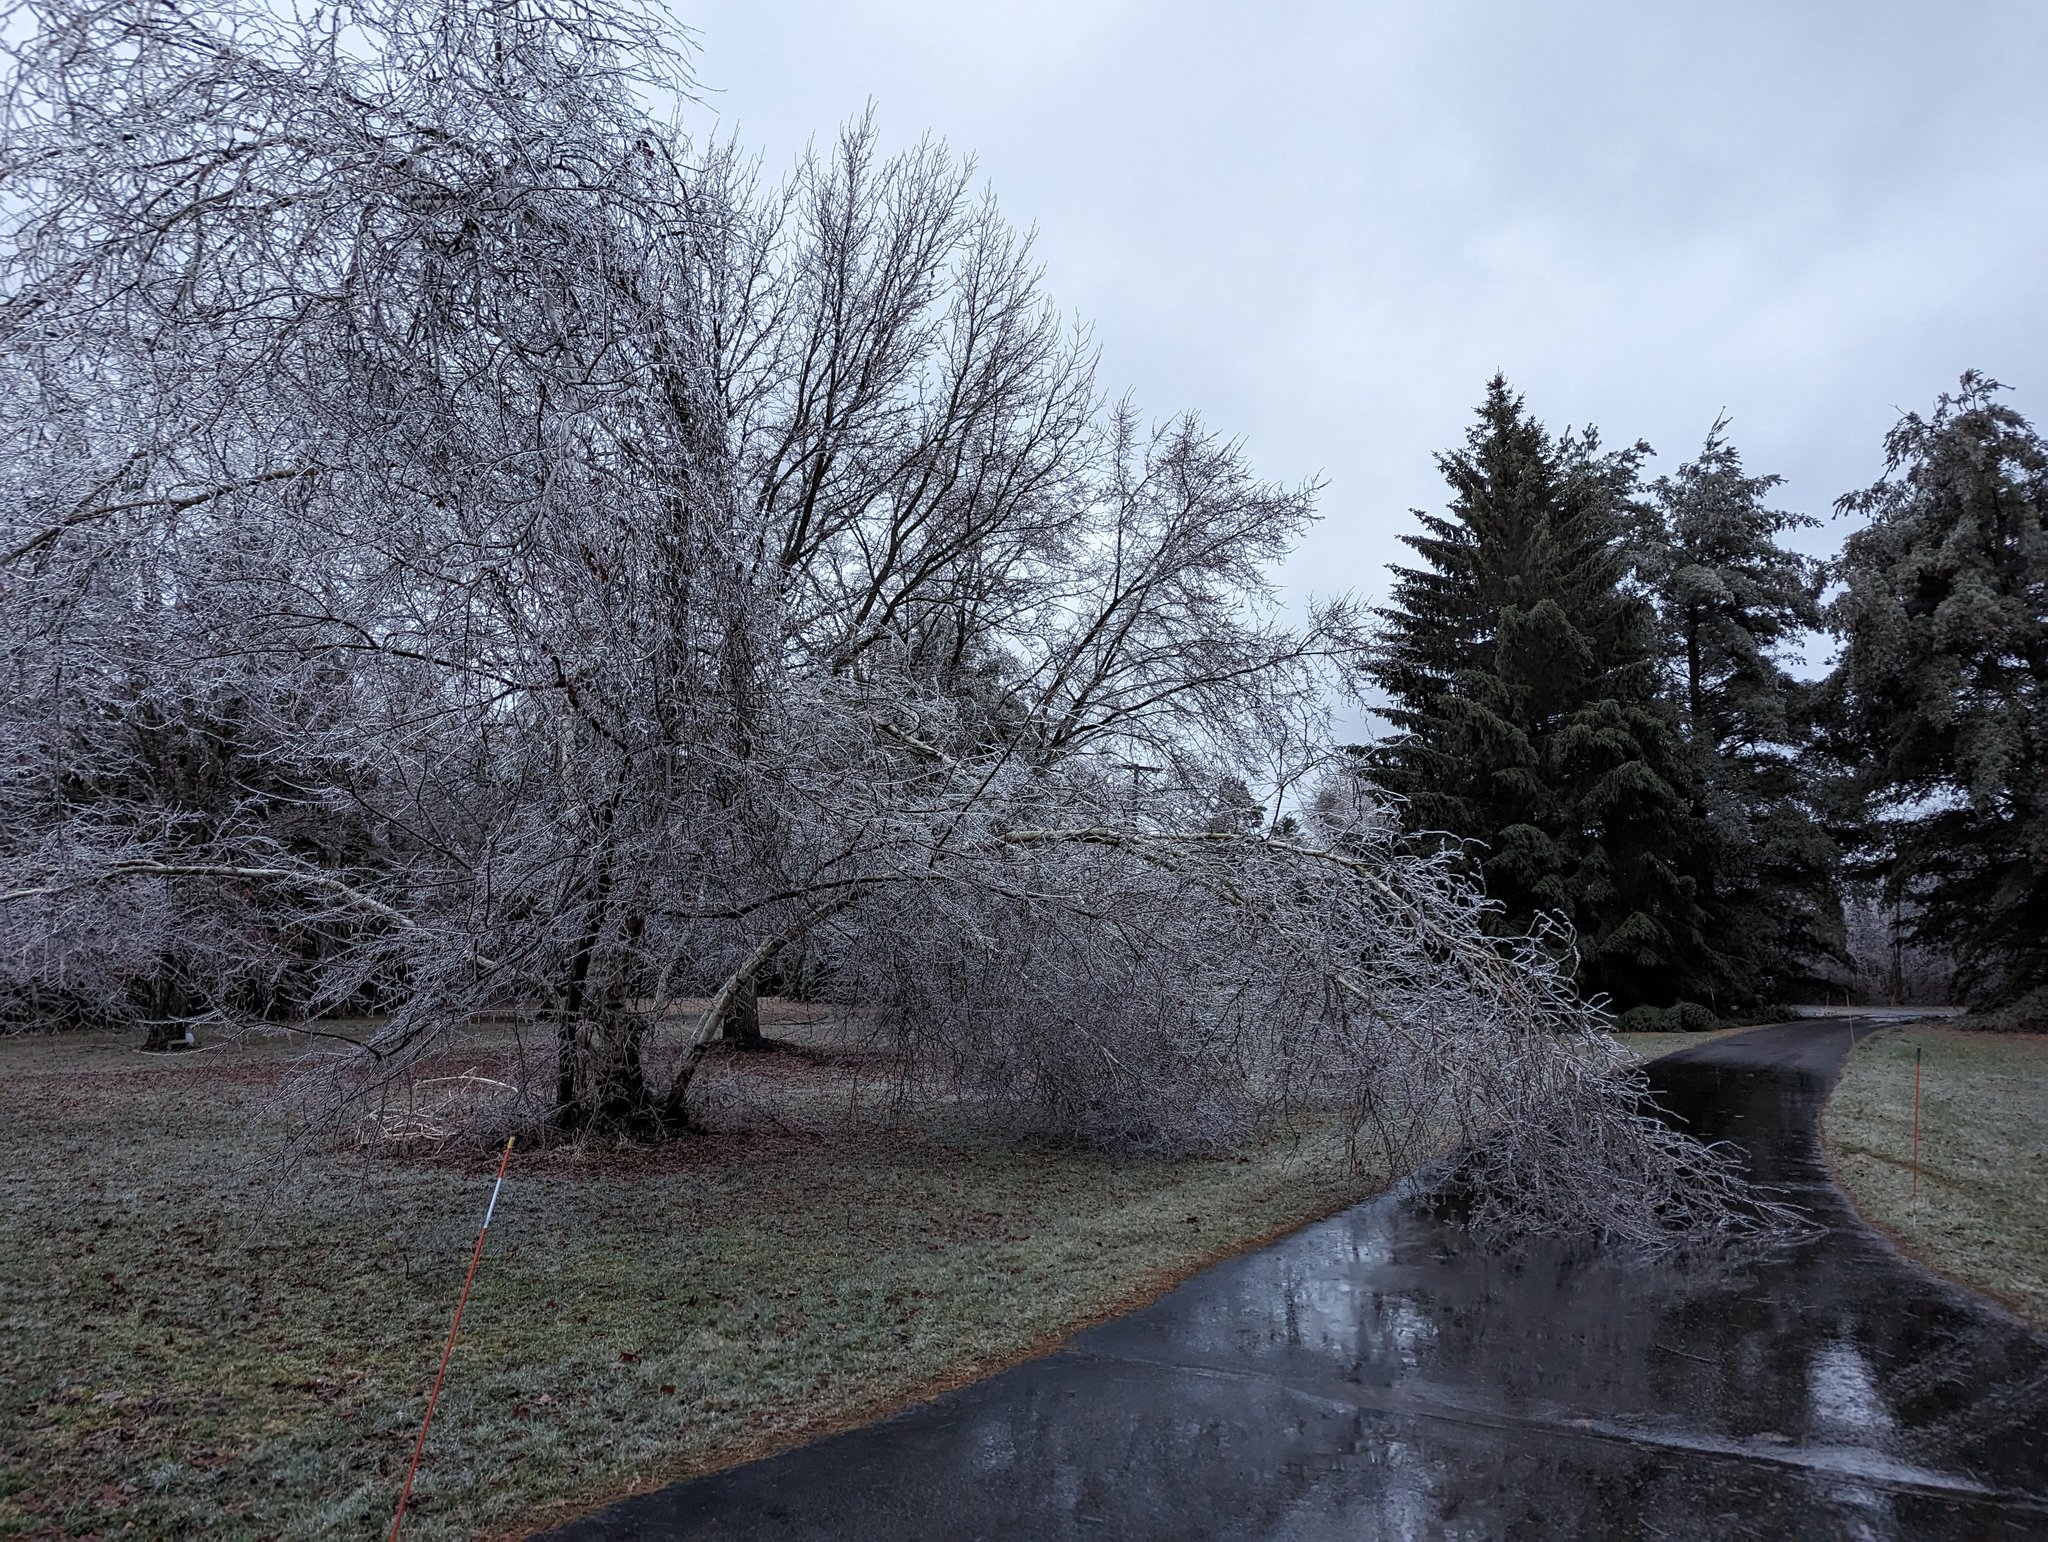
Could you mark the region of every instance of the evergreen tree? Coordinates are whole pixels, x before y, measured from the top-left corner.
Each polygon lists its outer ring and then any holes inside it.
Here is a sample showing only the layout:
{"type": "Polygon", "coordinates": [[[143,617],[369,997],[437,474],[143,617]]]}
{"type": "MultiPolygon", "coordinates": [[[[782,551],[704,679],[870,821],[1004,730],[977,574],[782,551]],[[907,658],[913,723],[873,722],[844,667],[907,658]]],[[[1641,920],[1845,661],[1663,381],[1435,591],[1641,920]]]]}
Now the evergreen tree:
{"type": "Polygon", "coordinates": [[[1375,775],[1404,801],[1411,829],[1479,842],[1485,881],[1506,929],[1526,930],[1545,914],[1563,917],[1576,930],[1582,988],[1608,994],[1619,1008],[1669,1009],[1689,1001],[1696,1022],[1719,988],[1703,938],[1698,873],[1707,858],[1690,763],[1673,714],[1660,697],[1654,611],[1628,580],[1641,446],[1604,452],[1593,430],[1553,438],[1496,375],[1464,447],[1437,457],[1454,496],[1447,515],[1420,513],[1424,533],[1403,538],[1423,564],[1395,570],[1395,591],[1367,674],[1386,694],[1394,735],[1373,756],[1375,775]]]}
{"type": "Polygon", "coordinates": [[[1907,414],[1887,437],[1887,471],[1878,484],[1840,500],[1841,511],[1869,515],[1871,524],[1848,539],[1838,570],[1846,591],[1830,606],[1829,621],[1845,645],[1830,687],[1834,725],[1870,802],[1889,899],[1911,898],[1911,940],[1949,950],[1971,1004],[2023,1021],[2048,1017],[2048,445],[2020,414],[1997,400],[2000,385],[1972,372],[1929,418],[1907,414]]]}
{"type": "Polygon", "coordinates": [[[1822,564],[1781,547],[1779,535],[1819,521],[1768,507],[1779,476],[1748,476],[1721,420],[1714,425],[1699,457],[1651,486],[1655,519],[1647,529],[1639,568],[1658,598],[1669,683],[1693,762],[1712,859],[1704,878],[1707,935],[1730,1005],[1771,1001],[1808,979],[1819,960],[1842,954],[1839,855],[1811,796],[1816,770],[1801,753],[1809,738],[1809,692],[1784,668],[1784,656],[1806,630],[1819,627],[1822,564]]]}

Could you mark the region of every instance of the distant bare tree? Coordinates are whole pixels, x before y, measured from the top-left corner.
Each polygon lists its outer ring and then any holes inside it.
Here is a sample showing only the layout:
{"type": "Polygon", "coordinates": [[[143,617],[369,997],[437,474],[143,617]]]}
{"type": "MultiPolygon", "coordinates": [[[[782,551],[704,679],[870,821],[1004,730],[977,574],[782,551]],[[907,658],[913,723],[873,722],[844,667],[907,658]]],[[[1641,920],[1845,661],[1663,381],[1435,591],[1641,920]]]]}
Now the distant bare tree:
{"type": "Polygon", "coordinates": [[[1867,889],[1845,895],[1844,917],[1849,967],[1844,988],[1861,1004],[1948,1005],[1955,999],[1955,964],[1937,950],[1912,939],[1913,906],[1910,902],[1886,903],[1880,895],[1867,889]]]}
{"type": "Polygon", "coordinates": [[[1489,940],[1480,898],[1441,863],[1402,852],[1383,802],[1321,747],[1325,668],[1359,641],[1347,602],[1283,624],[1267,576],[1310,520],[1313,489],[1271,485],[1191,417],[1154,427],[1097,391],[1090,351],[1045,302],[1028,249],[939,145],[888,157],[865,121],[769,189],[732,145],[697,144],[647,115],[648,93],[688,93],[688,71],[650,15],[610,0],[387,0],[297,20],[250,0],[207,9],[68,0],[32,9],[8,79],[0,372],[4,392],[4,713],[7,971],[22,993],[125,990],[219,960],[167,1020],[251,1013],[248,981],[292,974],[298,1011],[388,1007],[375,1035],[323,1073],[333,1100],[385,1087],[466,1021],[508,1011],[547,1028],[553,1061],[503,1115],[648,1138],[688,1128],[693,1074],[778,958],[801,952],[835,996],[872,1014],[908,1062],[996,1120],[1119,1149],[1216,1149],[1305,1107],[1342,1111],[1354,1138],[1408,1162],[1450,1130],[1470,1139],[1484,1218],[1653,1240],[1754,1225],[1725,1162],[1651,1119],[1559,967],[1568,939],[1489,940]],[[204,748],[177,777],[146,774],[164,736],[204,748]],[[1294,824],[1253,804],[1252,786],[1292,801],[1294,824]]]}

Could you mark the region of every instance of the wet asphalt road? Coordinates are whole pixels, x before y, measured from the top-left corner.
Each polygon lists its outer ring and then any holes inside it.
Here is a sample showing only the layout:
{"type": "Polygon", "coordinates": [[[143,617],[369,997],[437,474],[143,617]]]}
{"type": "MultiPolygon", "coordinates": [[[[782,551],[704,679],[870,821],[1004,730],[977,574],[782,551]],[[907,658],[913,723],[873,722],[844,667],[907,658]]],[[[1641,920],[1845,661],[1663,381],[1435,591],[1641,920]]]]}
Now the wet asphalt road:
{"type": "Polygon", "coordinates": [[[1148,1308],[1080,1334],[1061,1350],[858,1431],[623,1503],[550,1534],[558,1538],[1406,1538],[1410,1537],[1903,1538],[2048,1537],[2048,1337],[1905,1261],[1855,1217],[1820,1165],[1814,1119],[1858,1026],[1839,1020],[1772,1027],[1686,1049],[1651,1068],[1663,1104],[1702,1135],[1739,1142],[1759,1179],[1785,1187],[1828,1228],[1826,1235],[1734,1272],[1626,1264],[1556,1249],[1505,1259],[1390,1195],[1195,1277],[1148,1308]]]}

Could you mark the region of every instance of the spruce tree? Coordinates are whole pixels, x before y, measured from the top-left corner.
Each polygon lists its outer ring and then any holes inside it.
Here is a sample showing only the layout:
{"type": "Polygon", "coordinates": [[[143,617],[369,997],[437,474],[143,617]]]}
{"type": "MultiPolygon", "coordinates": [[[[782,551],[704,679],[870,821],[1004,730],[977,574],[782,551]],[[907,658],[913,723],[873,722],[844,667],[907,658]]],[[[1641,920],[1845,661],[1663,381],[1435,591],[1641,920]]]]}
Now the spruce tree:
{"type": "Polygon", "coordinates": [[[1374,774],[1401,799],[1412,830],[1475,842],[1488,893],[1500,904],[1503,929],[1526,931],[1544,914],[1564,918],[1576,932],[1582,988],[1609,996],[1617,1007],[1671,1010],[1691,1002],[1690,1021],[1704,1016],[1717,984],[1705,958],[1698,873],[1706,859],[1691,766],[1673,714],[1660,698],[1654,612],[1629,581],[1630,528],[1638,518],[1638,467],[1647,446],[1604,452],[1594,431],[1552,437],[1496,375],[1463,447],[1437,457],[1453,495],[1446,514],[1418,513],[1424,532],[1403,538],[1423,563],[1400,568],[1367,675],[1384,691],[1393,735],[1373,752],[1374,774]]]}
{"type": "Polygon", "coordinates": [[[1647,528],[1639,566],[1659,605],[1669,685],[1692,760],[1711,852],[1702,898],[1713,968],[1722,980],[1722,1006],[1778,1001],[1812,977],[1820,960],[1841,955],[1840,857],[1815,800],[1816,770],[1802,752],[1809,739],[1809,692],[1785,668],[1785,657],[1805,631],[1820,627],[1821,564],[1780,546],[1781,534],[1819,521],[1768,506],[1781,477],[1748,475],[1722,421],[1716,422],[1699,457],[1651,485],[1654,519],[1647,528]]]}
{"type": "Polygon", "coordinates": [[[1830,686],[1833,722],[1869,803],[1889,900],[1907,900],[1911,940],[1950,952],[1970,1003],[2022,1023],[2048,1019],[2048,447],[2028,420],[1997,399],[1999,384],[1971,372],[1928,418],[1907,414],[1886,439],[1887,469],[1881,481],[1837,505],[1872,522],[1847,540],[1837,573],[1845,587],[1828,616],[1844,647],[1830,686]]]}

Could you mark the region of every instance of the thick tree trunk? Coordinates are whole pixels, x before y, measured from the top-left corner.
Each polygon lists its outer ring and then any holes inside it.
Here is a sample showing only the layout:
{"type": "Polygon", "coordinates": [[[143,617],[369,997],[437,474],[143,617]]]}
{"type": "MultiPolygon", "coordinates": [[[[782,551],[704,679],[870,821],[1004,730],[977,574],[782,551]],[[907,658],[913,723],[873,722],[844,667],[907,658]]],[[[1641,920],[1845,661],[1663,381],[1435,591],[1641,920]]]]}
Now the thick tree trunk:
{"type": "Polygon", "coordinates": [[[662,1122],[644,1072],[641,1053],[644,1031],[639,1021],[625,1014],[607,1013],[603,1021],[593,1024],[593,1051],[589,1059],[590,1085],[589,1092],[590,1124],[600,1130],[614,1134],[649,1135],[657,1132],[662,1122]]]}
{"type": "Polygon", "coordinates": [[[664,1118],[646,1077],[643,1060],[645,1025],[634,1015],[602,1006],[570,1017],[566,1012],[558,1045],[558,1070],[569,1091],[557,1099],[556,1126],[571,1134],[590,1131],[641,1136],[659,1133],[664,1118]]]}
{"type": "Polygon", "coordinates": [[[645,915],[637,911],[629,911],[624,922],[625,949],[608,959],[597,1018],[593,1025],[596,1053],[591,1063],[593,1116],[596,1126],[614,1133],[644,1136],[660,1133],[662,1118],[645,1075],[643,1060],[646,1020],[629,1009],[629,989],[634,957],[645,928],[645,915]]]}
{"type": "Polygon", "coordinates": [[[150,1052],[166,1052],[191,1047],[190,1031],[186,1020],[189,1004],[173,960],[166,956],[161,959],[151,992],[151,1008],[143,1049],[150,1052]]]}
{"type": "Polygon", "coordinates": [[[748,976],[733,992],[720,1018],[719,1039],[738,1048],[751,1049],[763,1047],[765,1042],[760,1027],[758,990],[754,977],[748,976]]]}
{"type": "Polygon", "coordinates": [[[554,1118],[558,1127],[573,1132],[588,1123],[597,1100],[595,1077],[579,1078],[588,1036],[585,1031],[586,1004],[590,994],[590,972],[604,932],[610,895],[610,836],[612,809],[606,808],[599,819],[600,840],[588,892],[584,924],[570,960],[557,1029],[557,1094],[554,1118]]]}
{"type": "Polygon", "coordinates": [[[557,1013],[556,1058],[557,1091],[553,1122],[566,1132],[580,1128],[587,1110],[579,1097],[579,1070],[584,1057],[584,1004],[590,956],[596,939],[587,935],[573,959],[561,1007],[557,1013]]]}

